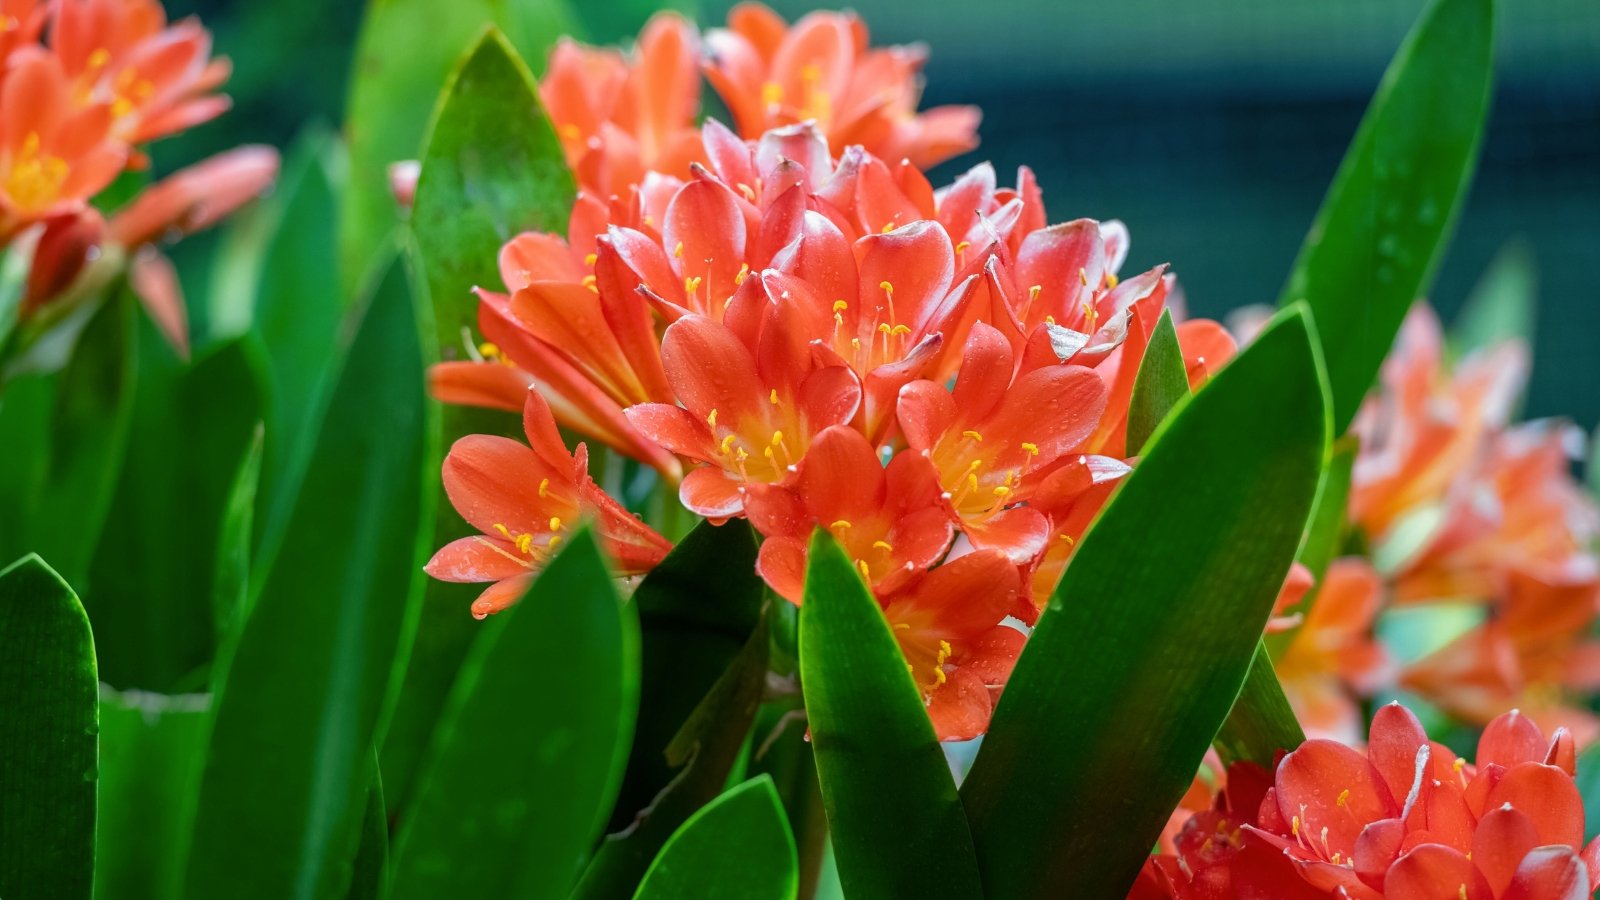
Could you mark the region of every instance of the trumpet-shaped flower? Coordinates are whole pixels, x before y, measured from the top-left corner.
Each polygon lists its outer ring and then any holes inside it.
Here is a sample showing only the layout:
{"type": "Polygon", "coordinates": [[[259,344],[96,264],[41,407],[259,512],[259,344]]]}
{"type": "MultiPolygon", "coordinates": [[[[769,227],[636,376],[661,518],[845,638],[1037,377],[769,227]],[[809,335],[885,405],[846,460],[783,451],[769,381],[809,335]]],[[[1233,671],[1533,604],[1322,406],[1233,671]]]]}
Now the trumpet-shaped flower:
{"type": "Polygon", "coordinates": [[[1026,639],[1020,631],[1001,623],[1015,603],[1022,584],[1017,568],[1001,553],[980,550],[951,560],[879,599],[914,680],[923,694],[939,741],[972,739],[986,731],[994,706],[1026,639]]]}
{"type": "Polygon", "coordinates": [[[9,240],[22,228],[52,216],[79,211],[87,200],[115,179],[128,159],[129,148],[111,138],[112,112],[106,104],[77,105],[71,102],[71,86],[59,59],[41,48],[25,47],[14,52],[7,62],[10,68],[0,89],[0,240],[9,240]]]}
{"type": "Polygon", "coordinates": [[[1364,559],[1352,557],[1336,560],[1328,567],[1312,605],[1274,666],[1297,718],[1310,735],[1352,742],[1360,738],[1360,698],[1368,695],[1382,683],[1387,671],[1386,652],[1372,637],[1372,627],[1382,603],[1383,586],[1380,577],[1364,559]]]}
{"type": "Polygon", "coordinates": [[[909,454],[897,454],[885,468],[868,440],[850,427],[832,426],[817,435],[790,486],[749,486],[745,506],[753,525],[765,536],[756,568],[774,591],[797,604],[801,601],[809,537],[815,526],[828,529],[879,595],[892,594],[935,564],[944,554],[952,538],[951,522],[940,506],[938,488],[909,454]]]}
{"type": "Polygon", "coordinates": [[[723,519],[744,513],[746,485],[783,484],[792,481],[815,436],[829,426],[846,424],[853,418],[860,403],[860,389],[852,372],[841,366],[811,367],[806,359],[778,351],[778,335],[753,353],[728,326],[698,315],[687,315],[668,327],[661,346],[668,381],[682,406],[651,402],[629,407],[626,413],[633,426],[667,449],[706,465],[689,472],[679,489],[683,505],[708,518],[723,519]]]}
{"type": "Polygon", "coordinates": [[[1077,366],[1054,366],[1025,373],[1013,379],[1012,349],[1000,332],[982,323],[975,325],[965,348],[961,371],[953,390],[931,381],[914,381],[899,392],[898,419],[909,447],[935,472],[947,511],[976,546],[1001,550],[1017,563],[1027,563],[1044,548],[1049,536],[1049,520],[1040,511],[1021,504],[1056,464],[1093,431],[1106,407],[1105,388],[1093,371],[1077,366]]]}
{"type": "Polygon", "coordinates": [[[791,26],[766,6],[746,2],[730,11],[727,28],[707,33],[707,77],[732,112],[740,133],[752,138],[778,126],[814,120],[827,136],[835,154],[852,144],[861,144],[875,155],[892,160],[906,158],[922,169],[975,147],[979,112],[971,106],[948,106],[917,113],[925,49],[918,47],[870,48],[866,26],[852,13],[812,12],[791,26]]]}
{"type": "Polygon", "coordinates": [[[573,529],[587,519],[593,521],[598,536],[622,574],[640,574],[653,568],[670,549],[670,544],[597,486],[587,472],[587,449],[582,443],[571,453],[563,443],[548,405],[537,392],[527,391],[524,418],[527,445],[502,436],[470,435],[455,442],[443,465],[443,484],[453,507],[480,534],[455,540],[439,550],[427,564],[426,571],[439,580],[458,582],[493,582],[472,605],[472,615],[481,619],[515,603],[573,529]]]}

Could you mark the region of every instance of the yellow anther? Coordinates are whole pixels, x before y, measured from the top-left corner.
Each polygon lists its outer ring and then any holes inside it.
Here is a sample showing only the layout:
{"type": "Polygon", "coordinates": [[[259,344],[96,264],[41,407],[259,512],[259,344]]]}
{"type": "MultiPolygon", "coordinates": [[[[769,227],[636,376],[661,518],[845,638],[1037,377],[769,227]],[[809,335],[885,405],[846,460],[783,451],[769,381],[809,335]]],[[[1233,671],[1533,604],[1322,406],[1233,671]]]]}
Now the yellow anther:
{"type": "Polygon", "coordinates": [[[976,474],[967,476],[968,488],[972,490],[977,490],[979,486],[976,474]]]}
{"type": "Polygon", "coordinates": [[[864,580],[871,581],[870,569],[867,563],[863,560],[858,559],[856,562],[856,567],[860,572],[864,580]]]}
{"type": "Polygon", "coordinates": [[[684,245],[680,240],[676,245],[673,251],[673,256],[676,258],[682,258],[684,245]]]}
{"type": "Polygon", "coordinates": [[[964,253],[971,246],[969,241],[962,241],[956,245],[955,252],[958,254],[964,253]]]}
{"type": "Polygon", "coordinates": [[[692,295],[698,291],[703,279],[699,276],[685,278],[685,293],[692,295]]]}
{"type": "Polygon", "coordinates": [[[992,492],[996,497],[1003,498],[1009,496],[1012,492],[1011,488],[1003,485],[992,488],[992,492]]]}
{"type": "Polygon", "coordinates": [[[769,402],[774,405],[778,405],[780,401],[775,388],[769,390],[769,402]]]}
{"type": "Polygon", "coordinates": [[[881,333],[887,335],[892,333],[892,326],[887,323],[880,323],[876,329],[881,333]]]}
{"type": "Polygon", "coordinates": [[[583,277],[581,281],[581,284],[592,291],[598,293],[597,286],[597,276],[590,274],[583,277]]]}
{"type": "Polygon", "coordinates": [[[859,338],[852,338],[851,343],[852,349],[857,350],[861,350],[861,342],[859,338]]]}
{"type": "Polygon", "coordinates": [[[749,453],[742,447],[740,447],[735,449],[735,461],[741,463],[748,459],[749,453]]]}
{"type": "Polygon", "coordinates": [[[1454,761],[1452,765],[1453,771],[1456,773],[1460,773],[1466,764],[1466,759],[1458,757],[1454,761]]]}
{"type": "Polygon", "coordinates": [[[491,342],[484,342],[478,345],[478,350],[481,356],[487,359],[497,359],[501,354],[500,348],[495,344],[491,342]]]}
{"type": "Polygon", "coordinates": [[[579,140],[583,137],[581,131],[576,124],[569,123],[558,127],[558,133],[565,139],[573,141],[579,140]]]}
{"type": "Polygon", "coordinates": [[[1346,806],[1351,792],[1349,789],[1344,789],[1338,796],[1336,800],[1336,806],[1341,807],[1346,806]]]}
{"type": "Polygon", "coordinates": [[[1300,819],[1297,815],[1291,817],[1291,831],[1293,836],[1298,838],[1300,829],[1300,819]]]}
{"type": "Polygon", "coordinates": [[[881,549],[889,553],[893,552],[893,546],[887,542],[882,540],[873,542],[872,547],[877,549],[881,549]]]}
{"type": "Polygon", "coordinates": [[[530,533],[524,533],[517,536],[515,540],[515,544],[519,552],[526,554],[530,553],[533,540],[533,535],[530,533]]]}
{"type": "Polygon", "coordinates": [[[718,410],[714,408],[710,410],[707,416],[707,422],[709,426],[714,429],[716,426],[718,414],[718,410]]]}
{"type": "Polygon", "coordinates": [[[1074,538],[1070,535],[1064,533],[1059,536],[1059,540],[1065,542],[1069,547],[1076,543],[1075,542],[1074,538]]]}
{"type": "Polygon", "coordinates": [[[890,332],[893,335],[898,335],[909,334],[911,330],[908,325],[900,324],[893,327],[890,332]]]}
{"type": "Polygon", "coordinates": [[[547,546],[550,551],[554,551],[563,541],[563,537],[559,535],[553,535],[549,540],[547,546]]]}
{"type": "MultiPolygon", "coordinates": [[[[979,442],[983,441],[983,436],[978,432],[974,430],[967,430],[962,432],[963,436],[979,442]]],[[[974,460],[974,468],[979,461],[974,460]]]]}
{"type": "Polygon", "coordinates": [[[1083,286],[1088,286],[1089,282],[1085,268],[1080,267],[1080,281],[1083,286]]]}
{"type": "Polygon", "coordinates": [[[885,280],[880,282],[879,287],[887,293],[892,293],[894,289],[892,284],[889,281],[885,280]]]}
{"type": "Polygon", "coordinates": [[[1463,883],[1459,885],[1458,892],[1458,896],[1459,900],[1467,900],[1468,894],[1466,885],[1463,883]]]}
{"type": "Polygon", "coordinates": [[[1029,287],[1029,296],[1030,302],[1036,300],[1042,291],[1042,285],[1036,284],[1029,287]]]}
{"type": "Polygon", "coordinates": [[[942,666],[948,658],[952,655],[953,651],[949,642],[945,640],[940,640],[939,645],[940,647],[937,658],[936,665],[942,666]]]}
{"type": "Polygon", "coordinates": [[[92,69],[98,69],[103,67],[110,61],[110,54],[108,50],[104,48],[98,48],[92,52],[88,58],[87,63],[88,67],[92,69]]]}
{"type": "Polygon", "coordinates": [[[1037,456],[1040,451],[1037,444],[1030,442],[1022,442],[1020,445],[1022,450],[1033,456],[1037,456]]]}
{"type": "Polygon", "coordinates": [[[899,631],[904,630],[909,630],[911,626],[909,623],[895,623],[893,626],[893,630],[899,631]]]}
{"type": "Polygon", "coordinates": [[[584,259],[584,264],[587,266],[594,266],[597,260],[597,253],[588,253],[584,259]]]}
{"type": "Polygon", "coordinates": [[[763,455],[770,460],[775,458],[774,449],[771,445],[763,449],[763,455]]]}
{"type": "Polygon", "coordinates": [[[562,526],[562,520],[558,517],[551,517],[548,524],[551,531],[559,531],[562,526]]]}
{"type": "Polygon", "coordinates": [[[504,524],[498,523],[494,523],[492,527],[500,533],[504,537],[509,540],[512,536],[508,528],[504,524]]]}
{"type": "Polygon", "coordinates": [[[720,449],[721,454],[725,455],[729,453],[731,448],[737,437],[734,433],[725,436],[721,442],[720,449]]]}
{"type": "Polygon", "coordinates": [[[975,472],[982,467],[982,461],[978,459],[975,459],[969,462],[968,470],[971,472],[975,472]]]}
{"type": "Polygon", "coordinates": [[[770,446],[779,446],[783,441],[784,437],[781,430],[775,430],[772,435],[770,441],[770,446]]]}
{"type": "Polygon", "coordinates": [[[935,687],[942,686],[947,680],[947,676],[942,668],[934,668],[935,683],[935,687]]]}
{"type": "Polygon", "coordinates": [[[819,66],[813,62],[804,66],[801,71],[802,79],[808,82],[814,82],[820,80],[822,72],[819,66]]]}
{"type": "Polygon", "coordinates": [[[549,481],[548,477],[541,480],[538,489],[538,496],[542,498],[546,497],[548,493],[549,481]]]}
{"type": "Polygon", "coordinates": [[[739,271],[734,278],[735,285],[742,285],[743,281],[748,277],[750,270],[748,263],[742,263],[739,271]]]}
{"type": "Polygon", "coordinates": [[[844,300],[836,300],[832,305],[832,310],[834,313],[838,313],[848,309],[848,303],[844,300]]]}
{"type": "Polygon", "coordinates": [[[781,103],[784,95],[783,87],[778,83],[769,81],[763,85],[761,94],[763,103],[767,105],[773,105],[781,103]]]}
{"type": "Polygon", "coordinates": [[[1118,277],[1114,274],[1110,273],[1106,273],[1105,278],[1107,289],[1113,289],[1118,285],[1119,281],[1118,277]]]}
{"type": "Polygon", "coordinates": [[[895,228],[895,225],[892,221],[885,224],[882,228],[880,233],[885,234],[892,232],[895,228]]]}
{"type": "Polygon", "coordinates": [[[1056,321],[1052,315],[1047,315],[1045,318],[1045,322],[1050,325],[1055,325],[1056,321]]]}

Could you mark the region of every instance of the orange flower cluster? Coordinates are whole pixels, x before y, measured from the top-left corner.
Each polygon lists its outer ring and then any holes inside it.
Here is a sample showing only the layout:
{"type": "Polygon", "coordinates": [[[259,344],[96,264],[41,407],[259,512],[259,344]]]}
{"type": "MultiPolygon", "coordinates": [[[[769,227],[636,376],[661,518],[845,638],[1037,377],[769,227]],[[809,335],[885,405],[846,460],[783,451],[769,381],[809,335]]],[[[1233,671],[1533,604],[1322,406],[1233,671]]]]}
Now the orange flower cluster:
{"type": "Polygon", "coordinates": [[[1287,691],[1308,729],[1348,739],[1354,737],[1358,701],[1381,687],[1403,687],[1460,720],[1481,725],[1513,705],[1545,726],[1570,726],[1582,746],[1600,735],[1600,721],[1575,700],[1600,686],[1600,644],[1588,635],[1600,609],[1600,562],[1595,553],[1600,511],[1571,475],[1570,456],[1582,438],[1571,426],[1554,422],[1510,423],[1527,372],[1526,348],[1514,342],[1476,352],[1447,367],[1438,321],[1427,307],[1418,307],[1407,320],[1377,390],[1354,426],[1362,442],[1354,473],[1349,516],[1373,549],[1373,562],[1352,558],[1335,562],[1306,622],[1277,665],[1287,691]],[[1474,615],[1478,623],[1414,659],[1396,660],[1372,639],[1373,625],[1385,607],[1424,612],[1448,608],[1474,615]]]}
{"type": "MultiPolygon", "coordinates": [[[[985,163],[937,191],[910,158],[888,161],[853,140],[888,140],[869,120],[915,100],[909,55],[864,55],[864,33],[851,17],[817,14],[784,31],[770,13],[744,6],[728,32],[710,35],[717,82],[779,83],[764,104],[730,103],[748,137],[708,119],[693,149],[618,113],[597,122],[574,166],[609,165],[638,148],[677,148],[695,160],[679,171],[650,170],[607,199],[587,190],[576,202],[567,236],[525,233],[508,243],[499,257],[507,292],[480,291],[478,361],[445,363],[432,372],[432,390],[445,401],[521,410],[535,387],[540,414],[651,465],[678,487],[683,506],[713,521],[745,517],[764,537],[757,568],[776,594],[801,602],[808,536],[820,526],[837,537],[882,605],[942,740],[980,735],[1025,638],[1085,528],[1130,465],[1125,423],[1139,361],[1174,287],[1163,266],[1121,279],[1129,239],[1121,223],[1083,219],[1049,226],[1040,191],[1029,169],[1005,188],[985,163]],[[862,80],[883,79],[878,112],[842,115],[862,80]],[[791,108],[782,99],[802,90],[827,91],[791,108]],[[619,155],[610,139],[631,127],[619,155]]],[[[480,616],[515,602],[518,580],[539,568],[552,541],[573,524],[572,505],[527,473],[506,474],[501,489],[537,514],[481,513],[488,494],[449,473],[482,466],[481,438],[468,438],[455,447],[445,468],[451,499],[484,534],[442,550],[428,569],[439,578],[496,582],[473,607],[480,616]]],[[[659,18],[641,40],[634,72],[657,75],[617,81],[621,106],[585,100],[588,109],[655,110],[636,91],[660,88],[691,42],[659,18]]],[[[592,497],[601,536],[632,572],[662,552],[660,539],[592,497]]],[[[1196,384],[1233,353],[1233,342],[1216,323],[1190,321],[1179,328],[1196,384]]],[[[560,48],[544,91],[575,61],[576,47],[560,48]]],[[[906,154],[910,133],[900,129],[886,146],[906,154]]],[[[570,82],[594,90],[603,78],[570,82]]]]}
{"type": "Polygon", "coordinates": [[[90,261],[133,257],[132,281],[158,322],[180,348],[185,336],[183,308],[169,264],[155,252],[133,253],[172,232],[184,233],[207,226],[264,189],[277,174],[277,154],[266,147],[243,147],[213,158],[151,187],[107,221],[88,202],[124,171],[148,166],[139,145],[207,121],[227,109],[228,99],[212,92],[229,76],[227,61],[210,57],[210,35],[193,19],[169,25],[157,0],[8,0],[0,6],[0,247],[20,240],[31,244],[33,261],[20,315],[29,318],[68,292],[90,261]]]}
{"type": "Polygon", "coordinates": [[[925,168],[976,147],[979,114],[975,107],[941,107],[917,113],[925,51],[918,47],[872,48],[865,24],[852,13],[814,12],[790,26],[762,3],[740,3],[729,14],[727,26],[700,36],[681,16],[659,13],[645,26],[631,55],[563,40],[553,51],[539,93],[562,141],[566,156],[584,190],[603,198],[622,193],[652,172],[688,178],[691,164],[708,162],[697,133],[702,71],[732,115],[739,136],[755,140],[773,128],[811,122],[826,136],[836,156],[854,144],[881,158],[925,168]]]}
{"type": "Polygon", "coordinates": [[[1548,739],[1534,722],[1514,710],[1491,721],[1480,740],[1473,764],[1427,738],[1415,715],[1393,703],[1375,714],[1366,753],[1330,740],[1311,740],[1282,758],[1271,775],[1250,763],[1234,763],[1213,807],[1193,815],[1163,851],[1149,860],[1129,896],[1130,900],[1302,900],[1429,900],[1446,897],[1473,900],[1552,900],[1588,897],[1600,880],[1600,841],[1584,845],[1585,809],[1574,780],[1576,756],[1572,735],[1560,729],[1548,739]]]}

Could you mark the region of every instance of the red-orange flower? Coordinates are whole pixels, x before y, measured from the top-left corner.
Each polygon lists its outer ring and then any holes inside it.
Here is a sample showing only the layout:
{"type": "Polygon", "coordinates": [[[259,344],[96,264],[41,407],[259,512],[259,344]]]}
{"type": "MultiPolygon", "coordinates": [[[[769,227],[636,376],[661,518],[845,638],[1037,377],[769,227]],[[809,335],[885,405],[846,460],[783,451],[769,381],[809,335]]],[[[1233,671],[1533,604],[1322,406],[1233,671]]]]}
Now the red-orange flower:
{"type": "Polygon", "coordinates": [[[1372,627],[1382,603],[1383,586],[1380,577],[1364,559],[1352,557],[1336,560],[1328,567],[1311,607],[1280,657],[1275,660],[1275,669],[1299,721],[1309,735],[1352,742],[1360,738],[1360,700],[1378,687],[1386,674],[1386,652],[1372,637],[1372,627]]]}
{"type": "Polygon", "coordinates": [[[77,105],[71,101],[70,84],[59,58],[38,47],[25,47],[11,54],[9,71],[0,90],[0,241],[11,239],[20,228],[52,216],[75,211],[116,177],[128,159],[128,147],[110,138],[113,115],[105,104],[77,105]]]}
{"type": "Polygon", "coordinates": [[[797,604],[801,600],[809,537],[816,526],[827,528],[878,593],[891,594],[931,567],[943,556],[952,538],[952,526],[939,501],[938,487],[908,453],[897,454],[886,468],[869,442],[856,430],[840,425],[824,429],[814,440],[791,485],[780,487],[747,487],[746,510],[754,526],[765,536],[756,568],[774,591],[797,604]]]}
{"type": "Polygon", "coordinates": [[[1093,371],[1077,366],[1053,366],[1024,373],[1015,378],[1011,348],[999,331],[981,323],[973,327],[953,391],[933,381],[915,381],[900,391],[898,418],[908,444],[935,472],[948,512],[976,546],[1001,550],[1017,563],[1026,563],[1043,549],[1049,536],[1049,521],[1042,512],[1022,504],[1055,464],[1092,433],[1106,406],[1105,388],[1093,371]]]}
{"type": "Polygon", "coordinates": [[[1014,605],[1021,586],[1018,570],[1002,553],[979,550],[947,562],[914,581],[879,598],[912,675],[924,697],[939,741],[968,740],[985,732],[995,705],[1025,640],[1023,633],[1001,622],[1014,605]]]}
{"type": "Polygon", "coordinates": [[[727,325],[693,314],[669,326],[661,345],[668,380],[682,406],[660,403],[639,404],[625,411],[633,426],[667,449],[706,464],[690,472],[679,487],[683,505],[705,517],[719,519],[743,514],[746,484],[782,484],[793,479],[814,437],[829,426],[846,424],[853,418],[860,402],[860,389],[852,372],[841,366],[811,367],[808,358],[781,351],[782,339],[767,341],[754,354],[727,325]]]}
{"type": "Polygon", "coordinates": [[[548,405],[537,392],[528,391],[524,417],[527,444],[496,436],[470,435],[455,442],[443,465],[443,484],[454,509],[482,534],[456,540],[437,551],[425,570],[439,580],[458,582],[494,582],[472,605],[472,614],[481,619],[516,602],[572,529],[588,518],[622,574],[638,574],[648,571],[664,557],[671,544],[620,505],[594,483],[587,470],[587,448],[581,443],[570,453],[562,441],[548,405]]]}

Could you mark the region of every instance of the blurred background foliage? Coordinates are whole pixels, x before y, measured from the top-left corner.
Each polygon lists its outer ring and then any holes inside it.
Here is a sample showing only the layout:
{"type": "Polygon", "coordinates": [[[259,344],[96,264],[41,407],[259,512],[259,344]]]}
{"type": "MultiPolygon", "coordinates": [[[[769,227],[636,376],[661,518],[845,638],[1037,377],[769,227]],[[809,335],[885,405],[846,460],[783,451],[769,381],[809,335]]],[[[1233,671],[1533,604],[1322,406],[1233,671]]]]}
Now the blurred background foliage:
{"type": "MultiPolygon", "coordinates": [[[[1132,230],[1131,272],[1162,261],[1173,263],[1196,315],[1218,316],[1239,305],[1272,302],[1382,69],[1424,0],[1226,0],[1205,5],[1139,0],[1108,4],[1052,0],[854,0],[878,43],[924,41],[933,54],[927,72],[927,103],[975,103],[985,110],[981,149],[932,173],[937,185],[982,158],[992,159],[1005,180],[1022,163],[1037,170],[1054,218],[1123,218],[1132,230]]],[[[1600,354],[1593,352],[1600,319],[1593,272],[1600,268],[1600,5],[1593,0],[1519,0],[1501,7],[1496,95],[1479,177],[1431,299],[1448,322],[1497,251],[1510,239],[1525,240],[1538,264],[1540,312],[1534,368],[1526,411],[1529,416],[1566,415],[1591,431],[1600,420],[1600,354]]],[[[214,29],[219,50],[234,59],[235,113],[155,148],[158,171],[247,140],[287,146],[306,124],[341,121],[351,52],[363,3],[316,0],[172,0],[173,17],[197,13],[214,29]]],[[[611,41],[633,33],[656,5],[647,0],[591,0],[575,4],[590,41],[611,41]]],[[[179,247],[191,304],[200,307],[211,235],[179,247]]],[[[730,0],[702,0],[691,9],[704,25],[722,22],[730,0]]],[[[806,0],[770,0],[790,18],[817,6],[806,0]]]]}

